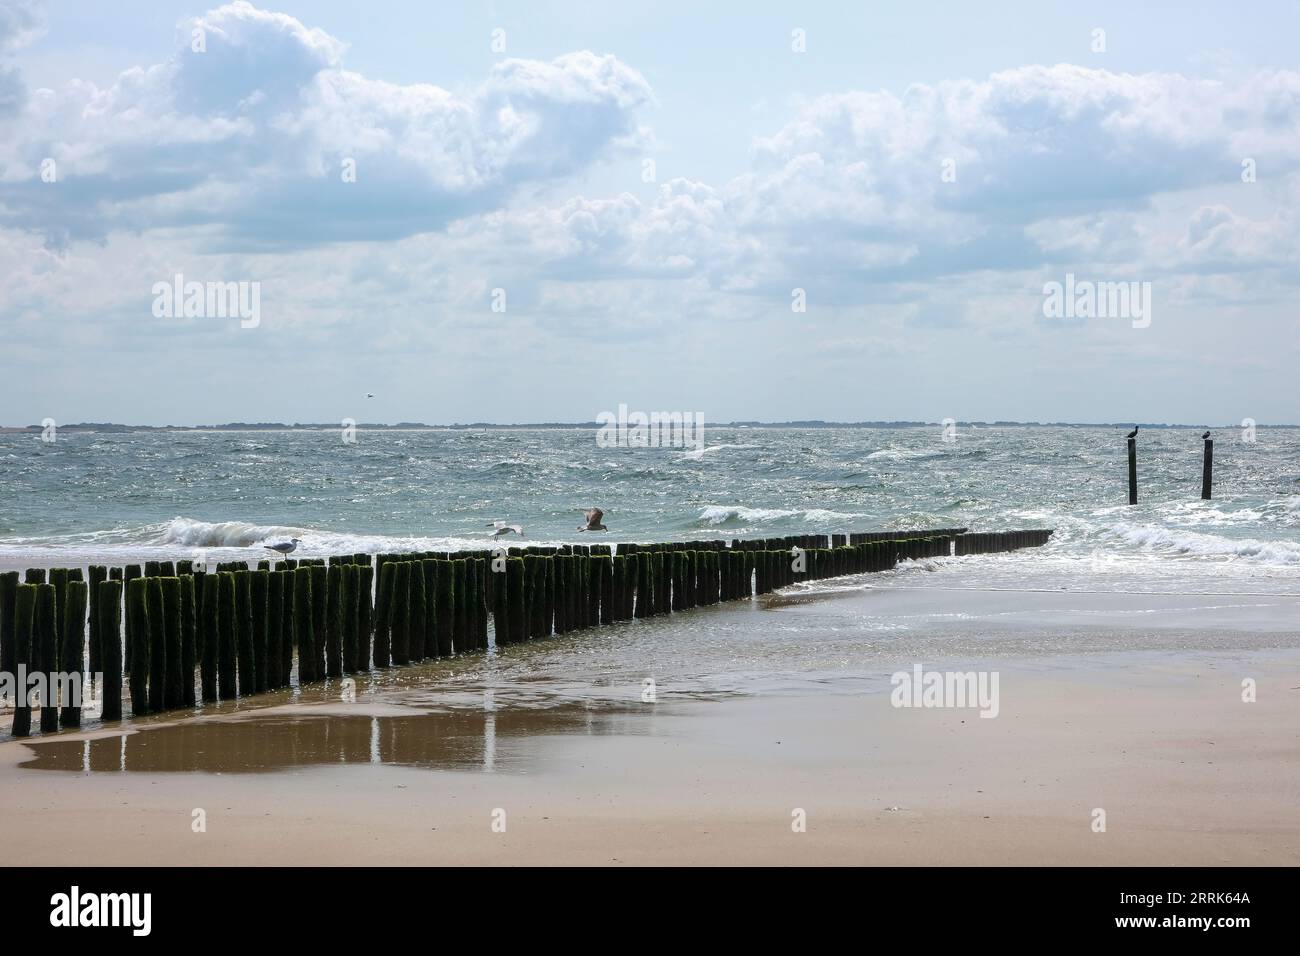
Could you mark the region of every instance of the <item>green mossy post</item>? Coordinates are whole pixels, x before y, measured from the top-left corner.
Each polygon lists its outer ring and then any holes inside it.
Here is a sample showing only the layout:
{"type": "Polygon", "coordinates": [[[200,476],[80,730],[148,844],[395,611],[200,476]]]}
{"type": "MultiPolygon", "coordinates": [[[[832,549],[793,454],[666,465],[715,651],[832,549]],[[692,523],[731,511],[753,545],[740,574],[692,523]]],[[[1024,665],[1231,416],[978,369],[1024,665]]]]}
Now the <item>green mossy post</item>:
{"type": "Polygon", "coordinates": [[[132,650],[134,642],[132,636],[132,604],[130,598],[130,581],[143,576],[140,565],[126,565],[122,570],[123,589],[126,608],[124,622],[124,669],[128,671],[132,668],[132,650]]]}
{"type": "Polygon", "coordinates": [[[520,558],[507,558],[506,583],[508,610],[509,643],[516,644],[525,640],[527,621],[525,613],[525,597],[524,560],[520,558]]]}
{"type": "Polygon", "coordinates": [[[427,657],[425,647],[428,619],[424,566],[424,561],[412,561],[409,579],[410,591],[408,639],[410,660],[417,663],[427,657]]]}
{"type": "Polygon", "coordinates": [[[144,564],[144,576],[151,578],[161,576],[161,561],[146,561],[144,564]]]}
{"type": "Polygon", "coordinates": [[[237,697],[236,676],[236,593],[235,572],[223,571],[217,575],[219,582],[217,659],[219,700],[233,700],[237,697]]]}
{"type": "Polygon", "coordinates": [[[149,631],[148,699],[151,713],[166,709],[167,621],[161,577],[145,577],[148,583],[146,602],[149,631]]]}
{"type": "MultiPolygon", "coordinates": [[[[13,674],[19,670],[31,663],[35,621],[35,608],[37,600],[37,585],[22,584],[15,587],[13,602],[12,634],[13,674]]],[[[11,730],[12,735],[19,738],[31,735],[31,711],[27,688],[17,687],[11,730]]]]}
{"type": "Polygon", "coordinates": [[[458,654],[471,649],[473,643],[469,624],[470,612],[467,583],[467,562],[463,559],[457,559],[452,562],[453,615],[454,627],[452,640],[454,651],[458,654]]]}
{"type": "Polygon", "coordinates": [[[650,598],[651,591],[649,557],[648,553],[638,551],[631,556],[635,567],[635,588],[634,617],[639,619],[649,616],[650,598]]]}
{"type": "Polygon", "coordinates": [[[175,566],[173,562],[164,560],[159,562],[159,576],[164,577],[172,577],[176,576],[175,566]]]}
{"type": "Polygon", "coordinates": [[[327,603],[326,676],[332,679],[341,678],[343,671],[343,591],[344,565],[332,562],[327,569],[327,603]]]}
{"type": "Polygon", "coordinates": [[[128,624],[126,636],[130,661],[130,696],[133,715],[144,715],[150,712],[148,696],[148,679],[150,656],[147,600],[148,590],[148,580],[141,575],[129,580],[126,591],[127,603],[126,620],[128,624]]]}
{"type": "Polygon", "coordinates": [[[595,626],[601,623],[601,600],[604,588],[601,572],[605,559],[599,556],[591,556],[586,559],[587,571],[587,601],[586,618],[589,626],[595,626]]]}
{"type": "Polygon", "coordinates": [[[391,661],[391,610],[395,587],[396,567],[393,562],[385,560],[379,564],[379,578],[374,635],[374,667],[388,667],[391,661]]]}
{"type": "MultiPolygon", "coordinates": [[[[68,580],[64,594],[65,604],[63,621],[64,629],[62,637],[61,670],[70,675],[77,674],[83,678],[82,688],[88,685],[84,682],[85,663],[84,658],[85,636],[85,624],[88,602],[88,583],[78,580],[68,580]]],[[[71,701],[65,700],[60,712],[60,722],[63,727],[79,727],[81,723],[81,706],[71,706],[71,701]]]]}
{"type": "Polygon", "coordinates": [[[247,570],[234,571],[236,610],[236,660],[238,687],[238,694],[247,695],[254,693],[256,685],[253,640],[254,620],[251,589],[252,573],[247,570]]]}
{"type": "Polygon", "coordinates": [[[45,691],[41,701],[40,729],[42,733],[58,731],[58,716],[55,678],[57,654],[57,595],[55,586],[51,584],[37,584],[35,620],[35,645],[40,651],[40,670],[45,676],[45,691]]]}
{"type": "Polygon", "coordinates": [[[69,578],[69,568],[51,568],[48,573],[48,583],[55,588],[55,630],[56,636],[55,659],[42,662],[49,671],[57,671],[62,669],[59,664],[59,659],[61,654],[64,629],[64,610],[66,602],[66,591],[69,578]]]}
{"type": "Polygon", "coordinates": [[[102,678],[100,692],[102,699],[101,720],[106,721],[117,721],[122,719],[122,653],[121,630],[122,592],[121,581],[103,580],[94,585],[98,592],[95,605],[99,621],[97,628],[101,646],[100,655],[102,678]]]}
{"type": "Polygon", "coordinates": [[[280,655],[280,687],[286,687],[290,685],[292,677],[295,642],[294,617],[295,613],[294,597],[295,587],[295,569],[285,568],[285,562],[280,562],[279,566],[282,577],[282,617],[280,655]]]}
{"type": "Polygon", "coordinates": [[[46,583],[46,570],[39,568],[34,569],[27,569],[25,572],[24,582],[30,584],[41,584],[46,583]]]}
{"type": "Polygon", "coordinates": [[[342,636],[341,657],[342,673],[351,674],[357,671],[358,648],[356,595],[359,568],[352,566],[342,568],[339,603],[342,636]]]}
{"type": "MultiPolygon", "coordinates": [[[[15,571],[0,573],[0,672],[17,676],[16,655],[15,612],[16,593],[19,586],[19,574],[15,571]]],[[[21,696],[21,688],[16,688],[15,697],[21,696]]]]}
{"type": "Polygon", "coordinates": [[[524,638],[530,640],[536,637],[540,615],[540,585],[538,578],[540,558],[534,554],[525,553],[522,557],[523,565],[524,612],[525,616],[524,638]]]}
{"type": "Polygon", "coordinates": [[[570,628],[568,616],[569,564],[569,556],[565,554],[556,554],[551,558],[553,583],[552,593],[553,615],[553,628],[556,635],[567,633],[570,628]]]}
{"type": "Polygon", "coordinates": [[[250,585],[252,620],[251,642],[252,658],[252,683],[249,689],[258,693],[265,692],[270,685],[268,646],[268,605],[270,582],[270,571],[260,569],[251,573],[250,585]]]}
{"type": "MultiPolygon", "coordinates": [[[[322,680],[326,675],[326,666],[325,662],[326,652],[328,620],[328,568],[322,563],[313,563],[311,567],[312,624],[314,657],[312,667],[313,680],[322,680]]],[[[312,559],[318,561],[324,559],[312,559]]]]}
{"type": "Polygon", "coordinates": [[[200,670],[201,700],[205,703],[217,702],[217,664],[219,637],[219,615],[220,585],[219,576],[214,574],[206,574],[203,580],[203,589],[201,623],[202,638],[201,643],[200,670]]]}
{"type": "Polygon", "coordinates": [[[300,687],[316,680],[315,664],[316,658],[314,636],[313,607],[313,580],[311,567],[299,565],[293,572],[293,642],[297,649],[298,663],[298,682],[300,687]]]}
{"type": "Polygon", "coordinates": [[[613,613],[612,621],[623,620],[626,603],[625,582],[625,575],[626,557],[620,554],[612,558],[611,578],[612,598],[611,609],[613,613]]]}
{"type": "MultiPolygon", "coordinates": [[[[508,588],[504,580],[507,574],[508,568],[502,570],[490,572],[495,576],[493,580],[493,628],[496,647],[501,648],[510,644],[509,610],[508,599],[508,588]]],[[[500,561],[503,565],[508,564],[508,559],[494,558],[494,562],[500,561]]]]}
{"type": "Polygon", "coordinates": [[[165,653],[164,658],[164,681],[163,688],[164,704],[167,709],[176,709],[184,704],[182,644],[182,616],[180,579],[173,576],[160,578],[160,587],[163,599],[165,653]]]}
{"type": "Polygon", "coordinates": [[[370,666],[370,647],[372,628],[373,607],[372,602],[372,591],[374,580],[374,569],[368,562],[360,566],[359,583],[357,593],[358,645],[358,671],[367,671],[370,666]]]}
{"type": "Polygon", "coordinates": [[[394,587],[391,608],[391,645],[392,663],[397,666],[410,664],[410,622],[411,600],[411,562],[402,561],[395,564],[394,587]]]}
{"type": "Polygon", "coordinates": [[[283,676],[283,640],[285,615],[284,604],[286,573],[276,570],[267,575],[267,619],[265,664],[266,668],[267,690],[282,688],[285,683],[283,676]]]}
{"type": "Polygon", "coordinates": [[[476,626],[476,642],[478,647],[484,651],[489,647],[488,633],[488,619],[489,583],[487,562],[486,558],[478,558],[473,563],[476,582],[475,604],[476,626]]]}
{"type": "Polygon", "coordinates": [[[440,656],[438,633],[438,598],[437,569],[438,563],[435,559],[425,558],[420,563],[425,592],[425,614],[424,653],[426,658],[436,658],[440,656]]]}
{"type": "Polygon", "coordinates": [[[88,671],[92,674],[100,673],[102,669],[102,642],[100,634],[100,618],[98,612],[99,584],[108,579],[108,567],[99,565],[90,565],[88,569],[88,671]]]}

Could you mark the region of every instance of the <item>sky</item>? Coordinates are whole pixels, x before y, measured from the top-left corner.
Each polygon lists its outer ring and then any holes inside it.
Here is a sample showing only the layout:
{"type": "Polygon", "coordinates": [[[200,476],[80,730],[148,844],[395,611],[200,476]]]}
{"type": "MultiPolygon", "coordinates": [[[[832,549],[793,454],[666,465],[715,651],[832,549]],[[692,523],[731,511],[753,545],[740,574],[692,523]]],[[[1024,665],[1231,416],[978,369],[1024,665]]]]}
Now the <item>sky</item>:
{"type": "Polygon", "coordinates": [[[702,413],[707,420],[1011,420],[1300,423],[1300,78],[1300,4],[1068,3],[467,3],[301,0],[207,6],[181,0],[0,0],[0,425],[105,421],[160,425],[255,421],[588,422],[613,409],[702,413]],[[244,312],[222,315],[222,292],[242,292],[244,312]]]}

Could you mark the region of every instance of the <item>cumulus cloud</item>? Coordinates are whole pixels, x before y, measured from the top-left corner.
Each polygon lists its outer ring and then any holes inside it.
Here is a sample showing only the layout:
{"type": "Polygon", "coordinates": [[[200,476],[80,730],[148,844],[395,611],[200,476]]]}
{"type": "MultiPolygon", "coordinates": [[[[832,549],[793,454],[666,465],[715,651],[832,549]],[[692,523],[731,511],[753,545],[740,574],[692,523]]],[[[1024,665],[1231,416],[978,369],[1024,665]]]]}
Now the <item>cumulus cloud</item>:
{"type": "Polygon", "coordinates": [[[469,223],[466,236],[484,234],[530,253],[544,272],[592,278],[617,274],[707,277],[718,289],[771,293],[817,281],[826,297],[855,298],[873,284],[920,281],[987,270],[1012,271],[1071,261],[1108,261],[1163,269],[1234,261],[1234,268],[1269,265],[1296,243],[1293,211],[1264,223],[1192,206],[1183,213],[1186,235],[1161,223],[1151,209],[1157,199],[1216,188],[1251,188],[1239,180],[1242,158],[1265,155],[1273,179],[1284,183],[1300,169],[1300,72],[1266,71],[1232,80],[1204,80],[1166,73],[1133,75],[1061,65],[999,71],[985,80],[913,86],[902,92],[855,92],[818,97],[804,104],[787,124],[754,144],[752,169],[717,187],[681,180],[666,184],[655,198],[573,199],[554,209],[509,210],[469,223]]]}
{"type": "Polygon", "coordinates": [[[263,11],[239,0],[180,26],[177,52],[164,63],[126,71],[107,89],[76,80],[60,90],[38,90],[7,123],[0,151],[0,223],[41,231],[54,242],[101,238],[114,229],[139,231],[180,226],[205,229],[214,245],[283,248],[354,239],[390,239],[441,228],[455,219],[495,208],[522,186],[550,181],[578,172],[637,137],[636,110],[653,96],[641,75],[612,56],[577,51],[546,62],[507,60],[497,64],[478,87],[461,96],[427,83],[399,87],[343,69],[344,43],[287,15],[263,11]],[[38,167],[47,156],[58,164],[60,189],[42,188],[38,167]],[[355,182],[343,181],[354,163],[355,182]]]}

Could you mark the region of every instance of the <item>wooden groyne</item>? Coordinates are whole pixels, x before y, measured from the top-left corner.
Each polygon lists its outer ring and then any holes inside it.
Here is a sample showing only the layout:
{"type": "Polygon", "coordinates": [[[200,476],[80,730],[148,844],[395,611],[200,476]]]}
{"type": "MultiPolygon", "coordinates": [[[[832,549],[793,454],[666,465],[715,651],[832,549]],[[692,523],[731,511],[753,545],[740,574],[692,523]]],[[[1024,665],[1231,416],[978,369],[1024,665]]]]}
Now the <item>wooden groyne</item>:
{"type": "MultiPolygon", "coordinates": [[[[800,535],[758,539],[518,547],[449,552],[354,554],[312,559],[221,563],[208,570],[183,560],[105,567],[38,569],[0,574],[0,671],[44,675],[49,689],[39,704],[42,733],[81,726],[81,707],[54,678],[61,673],[99,674],[103,721],[121,720],[125,695],[132,715],[175,711],[289,687],[298,686],[409,664],[506,647],[592,627],[671,614],[768,593],[800,582],[887,571],[903,560],[1003,552],[1047,544],[1051,530],[970,533],[965,527],[908,531],[800,535]]],[[[32,703],[18,692],[11,729],[15,737],[31,734],[32,703]]]]}

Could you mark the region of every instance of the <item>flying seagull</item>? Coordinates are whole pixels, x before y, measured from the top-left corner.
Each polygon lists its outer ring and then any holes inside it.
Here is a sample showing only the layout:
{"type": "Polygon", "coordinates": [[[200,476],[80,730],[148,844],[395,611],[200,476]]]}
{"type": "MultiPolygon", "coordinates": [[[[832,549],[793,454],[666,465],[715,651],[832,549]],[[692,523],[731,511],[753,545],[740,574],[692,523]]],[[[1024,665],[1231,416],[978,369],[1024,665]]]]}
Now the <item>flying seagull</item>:
{"type": "Polygon", "coordinates": [[[491,537],[497,537],[512,532],[518,535],[522,536],[523,530],[520,525],[513,525],[500,521],[496,521],[487,526],[494,528],[491,537]]]}
{"type": "Polygon", "coordinates": [[[270,545],[263,544],[264,548],[278,553],[285,557],[295,551],[301,540],[296,537],[287,542],[282,542],[270,545]]]}
{"type": "Polygon", "coordinates": [[[1206,430],[1201,437],[1205,440],[1207,440],[1210,438],[1211,432],[1208,430],[1206,430]]]}
{"type": "Polygon", "coordinates": [[[1135,425],[1134,429],[1125,437],[1128,439],[1134,439],[1137,435],[1140,426],[1135,425]]]}
{"type": "Polygon", "coordinates": [[[584,509],[586,524],[578,527],[577,531],[604,531],[609,530],[601,522],[603,515],[603,511],[598,508],[584,509]]]}
{"type": "Polygon", "coordinates": [[[369,393],[367,392],[365,396],[368,400],[369,399],[374,397],[373,393],[369,393]]]}

